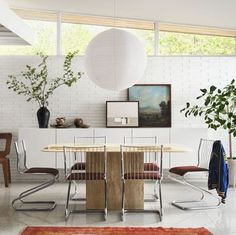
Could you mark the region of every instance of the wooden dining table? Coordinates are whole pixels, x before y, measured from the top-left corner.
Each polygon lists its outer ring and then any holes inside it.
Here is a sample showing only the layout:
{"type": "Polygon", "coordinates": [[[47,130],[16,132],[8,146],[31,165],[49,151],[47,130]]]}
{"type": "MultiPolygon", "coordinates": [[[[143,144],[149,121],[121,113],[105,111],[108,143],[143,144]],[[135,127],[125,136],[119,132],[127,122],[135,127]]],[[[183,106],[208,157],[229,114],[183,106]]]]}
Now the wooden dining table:
{"type": "MultiPolygon", "coordinates": [[[[120,210],[121,208],[122,189],[121,172],[121,157],[120,144],[106,144],[107,160],[107,205],[109,210],[120,210]]],[[[144,180],[131,180],[128,182],[126,182],[126,197],[125,197],[127,209],[144,209],[144,180]]],[[[86,181],[86,209],[104,209],[104,181],[91,181],[86,181]]],[[[63,152],[63,146],[72,147],[87,148],[97,146],[102,146],[97,144],[88,144],[90,145],[80,144],[65,143],[63,144],[55,144],[46,146],[41,150],[44,152],[53,152],[58,153],[63,152]]],[[[164,156],[163,161],[165,157],[165,153],[178,153],[191,152],[192,150],[186,147],[171,144],[163,144],[163,150],[164,156]]],[[[154,151],[161,152],[161,147],[157,147],[154,151]]]]}

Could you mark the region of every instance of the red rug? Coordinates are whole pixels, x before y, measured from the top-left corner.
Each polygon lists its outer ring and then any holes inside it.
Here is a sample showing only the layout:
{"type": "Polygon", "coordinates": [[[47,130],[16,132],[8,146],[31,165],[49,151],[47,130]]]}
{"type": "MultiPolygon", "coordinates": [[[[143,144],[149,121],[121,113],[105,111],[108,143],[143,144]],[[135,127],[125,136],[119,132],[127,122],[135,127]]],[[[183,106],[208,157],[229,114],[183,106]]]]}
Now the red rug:
{"type": "Polygon", "coordinates": [[[144,227],[27,227],[22,233],[21,235],[213,235],[207,229],[203,228],[172,228],[152,227],[148,227],[150,228],[144,227]]]}

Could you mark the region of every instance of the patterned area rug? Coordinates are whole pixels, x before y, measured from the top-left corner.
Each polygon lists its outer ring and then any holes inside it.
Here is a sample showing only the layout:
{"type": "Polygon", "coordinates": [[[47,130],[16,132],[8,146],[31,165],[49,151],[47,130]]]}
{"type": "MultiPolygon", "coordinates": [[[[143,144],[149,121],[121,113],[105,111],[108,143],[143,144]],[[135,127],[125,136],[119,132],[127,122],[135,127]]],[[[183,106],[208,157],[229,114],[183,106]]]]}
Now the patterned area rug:
{"type": "Polygon", "coordinates": [[[213,235],[207,229],[203,228],[172,228],[152,227],[148,227],[150,228],[144,227],[27,227],[22,233],[21,235],[213,235]]]}

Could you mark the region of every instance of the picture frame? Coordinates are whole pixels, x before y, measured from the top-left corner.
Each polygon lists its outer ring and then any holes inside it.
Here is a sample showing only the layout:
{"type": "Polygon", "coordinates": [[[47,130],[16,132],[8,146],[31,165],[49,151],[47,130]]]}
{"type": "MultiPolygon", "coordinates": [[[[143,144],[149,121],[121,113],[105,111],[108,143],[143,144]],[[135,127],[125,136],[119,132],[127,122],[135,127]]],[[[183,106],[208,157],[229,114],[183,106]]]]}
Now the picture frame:
{"type": "Polygon", "coordinates": [[[171,127],[171,84],[136,84],[128,89],[128,101],[139,101],[139,127],[171,127]]]}
{"type": "Polygon", "coordinates": [[[138,127],[139,125],[139,102],[137,101],[106,101],[106,127],[124,128],[125,127],[138,127]]]}

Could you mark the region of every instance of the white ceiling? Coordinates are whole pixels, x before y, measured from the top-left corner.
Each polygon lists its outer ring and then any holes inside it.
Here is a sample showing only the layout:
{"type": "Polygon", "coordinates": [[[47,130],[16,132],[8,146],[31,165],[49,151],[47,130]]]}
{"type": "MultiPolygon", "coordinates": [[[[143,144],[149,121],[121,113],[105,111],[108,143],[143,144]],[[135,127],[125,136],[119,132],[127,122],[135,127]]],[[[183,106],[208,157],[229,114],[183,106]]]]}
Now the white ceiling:
{"type": "Polygon", "coordinates": [[[0,0],[0,45],[20,45],[31,44],[33,41],[33,32],[32,32],[30,27],[18,16],[10,9],[8,5],[4,0],[0,0]]]}
{"type": "MultiPolygon", "coordinates": [[[[117,16],[121,17],[143,19],[166,22],[178,23],[195,25],[208,26],[223,28],[236,29],[236,0],[117,0],[116,6],[117,16]]],[[[72,12],[77,12],[83,14],[88,14],[110,16],[114,15],[114,0],[31,0],[7,0],[12,7],[27,8],[32,8],[48,10],[52,10],[72,12]]]]}

